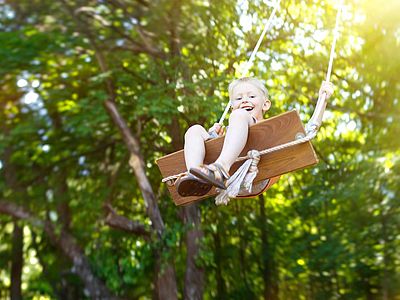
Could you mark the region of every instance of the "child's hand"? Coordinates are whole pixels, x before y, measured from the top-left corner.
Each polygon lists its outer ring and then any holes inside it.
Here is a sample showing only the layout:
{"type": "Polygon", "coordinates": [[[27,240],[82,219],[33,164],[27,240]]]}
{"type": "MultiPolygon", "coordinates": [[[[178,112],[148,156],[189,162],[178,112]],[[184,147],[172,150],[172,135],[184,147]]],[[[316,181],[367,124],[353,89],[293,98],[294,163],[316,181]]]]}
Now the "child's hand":
{"type": "Polygon", "coordinates": [[[222,125],[218,123],[215,123],[209,130],[208,132],[215,132],[218,136],[222,136],[223,135],[225,131],[225,127],[222,125]]]}
{"type": "Polygon", "coordinates": [[[319,92],[319,96],[322,96],[323,93],[326,93],[326,99],[328,99],[330,98],[334,91],[334,85],[330,82],[323,81],[320,88],[319,92]]]}

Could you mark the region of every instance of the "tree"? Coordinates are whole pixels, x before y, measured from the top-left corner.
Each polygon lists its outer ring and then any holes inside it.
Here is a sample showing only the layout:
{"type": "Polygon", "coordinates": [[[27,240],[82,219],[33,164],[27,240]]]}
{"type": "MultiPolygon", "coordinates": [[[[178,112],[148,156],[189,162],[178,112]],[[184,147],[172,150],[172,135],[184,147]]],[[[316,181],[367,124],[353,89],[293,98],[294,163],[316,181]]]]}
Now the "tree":
{"type": "MultiPolygon", "coordinates": [[[[0,217],[0,296],[6,298],[11,296],[11,276],[14,295],[33,298],[39,295],[62,299],[105,298],[266,299],[392,299],[398,292],[398,210],[399,162],[398,141],[399,89],[397,84],[399,27],[395,0],[382,5],[375,1],[347,2],[341,25],[332,81],[336,86],[336,94],[329,105],[324,124],[314,144],[321,161],[316,167],[287,175],[261,198],[235,201],[228,207],[216,208],[210,199],[185,208],[174,207],[154,162],[161,156],[182,148],[184,131],[195,122],[210,126],[221,115],[227,99],[226,86],[239,72],[254,46],[271,9],[265,1],[125,1],[64,1],[7,1],[1,4],[0,129],[0,217]],[[30,272],[19,277],[21,259],[30,272]],[[32,266],[42,271],[35,274],[32,266]]],[[[258,55],[252,74],[266,81],[273,105],[270,116],[296,108],[305,122],[310,117],[318,89],[326,70],[336,11],[336,3],[283,1],[258,55]]]]}

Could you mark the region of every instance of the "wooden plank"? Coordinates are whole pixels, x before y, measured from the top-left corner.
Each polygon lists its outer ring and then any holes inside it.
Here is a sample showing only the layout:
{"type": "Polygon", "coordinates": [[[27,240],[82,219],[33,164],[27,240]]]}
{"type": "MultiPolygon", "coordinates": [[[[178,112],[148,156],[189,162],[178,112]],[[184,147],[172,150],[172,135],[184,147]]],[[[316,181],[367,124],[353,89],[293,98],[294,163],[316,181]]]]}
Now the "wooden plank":
{"type": "MultiPolygon", "coordinates": [[[[262,150],[286,143],[294,140],[298,133],[306,134],[304,128],[297,111],[291,111],[262,121],[250,127],[249,132],[249,137],[246,145],[240,156],[245,156],[250,149],[262,150]]],[[[268,154],[262,156],[258,166],[259,172],[255,180],[255,182],[280,175],[318,163],[318,159],[310,141],[302,144],[291,147],[268,154]]],[[[186,171],[183,150],[162,157],[156,161],[164,178],[170,176],[178,174],[186,171]]],[[[213,163],[219,155],[223,145],[224,137],[220,137],[206,142],[206,151],[205,164],[213,163]]],[[[176,205],[186,204],[209,197],[216,195],[216,192],[214,188],[207,194],[201,197],[180,197],[174,186],[167,186],[176,205]]],[[[238,169],[243,162],[233,164],[229,174],[233,174],[238,169]]]]}

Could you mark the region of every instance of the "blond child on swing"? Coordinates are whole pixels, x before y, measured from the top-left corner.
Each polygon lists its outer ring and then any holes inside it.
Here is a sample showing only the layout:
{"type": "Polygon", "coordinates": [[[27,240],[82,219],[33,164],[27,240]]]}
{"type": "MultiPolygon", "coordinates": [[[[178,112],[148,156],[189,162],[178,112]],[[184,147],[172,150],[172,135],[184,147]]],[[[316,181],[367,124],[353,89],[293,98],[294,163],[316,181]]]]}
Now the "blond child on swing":
{"type": "MultiPolygon", "coordinates": [[[[200,125],[195,125],[189,128],[185,135],[184,156],[188,174],[178,179],[176,183],[179,195],[184,197],[191,196],[201,196],[207,194],[213,186],[226,190],[225,182],[229,177],[229,170],[241,153],[247,142],[249,127],[264,119],[264,113],[268,111],[271,106],[271,102],[268,97],[268,91],[262,82],[256,78],[248,77],[244,77],[231,82],[228,89],[232,112],[229,119],[229,124],[221,153],[214,163],[207,165],[203,165],[205,154],[205,142],[213,137],[209,132],[214,131],[220,136],[224,134],[224,129],[221,125],[217,123],[208,131],[200,125]]],[[[332,85],[324,82],[321,87],[320,93],[325,92],[329,98],[333,91],[332,85]]]]}

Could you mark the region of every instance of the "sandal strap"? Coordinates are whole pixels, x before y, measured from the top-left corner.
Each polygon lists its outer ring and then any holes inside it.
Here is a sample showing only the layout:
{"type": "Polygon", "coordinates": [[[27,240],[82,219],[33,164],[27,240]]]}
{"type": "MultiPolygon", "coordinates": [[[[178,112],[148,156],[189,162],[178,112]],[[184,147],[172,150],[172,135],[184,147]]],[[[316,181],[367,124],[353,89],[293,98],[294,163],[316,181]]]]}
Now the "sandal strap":
{"type": "Polygon", "coordinates": [[[214,173],[214,176],[216,180],[220,181],[224,181],[224,180],[229,178],[230,177],[225,171],[221,165],[217,163],[214,163],[209,165],[204,165],[202,166],[214,173]]]}
{"type": "Polygon", "coordinates": [[[212,164],[221,172],[225,179],[229,179],[230,177],[230,176],[225,170],[222,166],[223,165],[221,165],[217,163],[212,164]]]}

